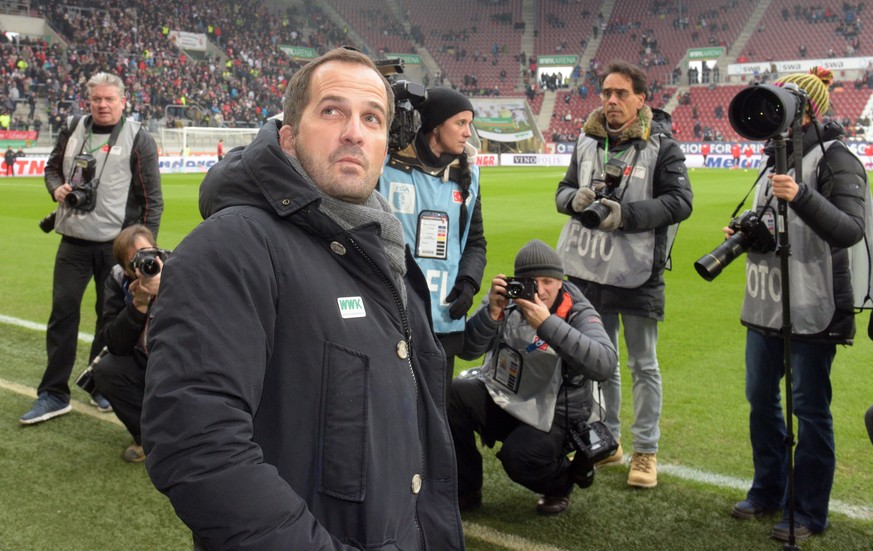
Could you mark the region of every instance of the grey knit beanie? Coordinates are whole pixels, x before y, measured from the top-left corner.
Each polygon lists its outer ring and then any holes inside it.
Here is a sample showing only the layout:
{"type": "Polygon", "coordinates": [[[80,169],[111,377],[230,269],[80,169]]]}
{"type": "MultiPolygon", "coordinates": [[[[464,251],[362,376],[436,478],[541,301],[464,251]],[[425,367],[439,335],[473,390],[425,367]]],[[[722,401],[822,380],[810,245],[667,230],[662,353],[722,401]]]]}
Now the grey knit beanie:
{"type": "Polygon", "coordinates": [[[541,240],[535,239],[529,242],[519,250],[515,259],[515,277],[549,277],[557,279],[563,279],[564,275],[561,258],[554,249],[541,240]]]}

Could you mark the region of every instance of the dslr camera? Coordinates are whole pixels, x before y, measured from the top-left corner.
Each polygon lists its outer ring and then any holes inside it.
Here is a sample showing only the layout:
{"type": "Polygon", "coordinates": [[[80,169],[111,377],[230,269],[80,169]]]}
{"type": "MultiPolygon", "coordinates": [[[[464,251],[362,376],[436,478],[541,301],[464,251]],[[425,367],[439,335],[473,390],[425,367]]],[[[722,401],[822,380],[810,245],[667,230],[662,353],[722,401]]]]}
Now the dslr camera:
{"type": "Polygon", "coordinates": [[[577,454],[580,454],[588,460],[588,464],[592,465],[610,456],[617,450],[619,445],[609,428],[601,421],[596,421],[589,423],[580,419],[570,421],[568,429],[568,436],[570,443],[577,454]]]}
{"type": "Polygon", "coordinates": [[[712,281],[716,277],[734,260],[742,254],[750,250],[764,253],[776,250],[776,240],[767,225],[761,219],[761,213],[747,210],[730,222],[728,227],[735,232],[712,251],[699,259],[694,266],[701,277],[708,281],[712,281]]]}
{"type": "Polygon", "coordinates": [[[406,80],[398,79],[397,75],[403,73],[404,62],[400,58],[376,61],[376,65],[380,72],[390,82],[395,98],[395,114],[390,126],[388,146],[390,150],[395,151],[401,150],[408,146],[414,138],[420,124],[416,118],[416,111],[427,101],[427,92],[424,85],[406,80]]]}
{"type": "Polygon", "coordinates": [[[146,277],[153,277],[161,272],[161,265],[156,259],[160,259],[162,264],[169,257],[170,251],[158,248],[146,248],[138,250],[130,264],[130,268],[135,271],[138,270],[146,277]]]}
{"type": "Polygon", "coordinates": [[[507,279],[506,294],[508,298],[515,299],[521,298],[527,300],[533,300],[538,291],[537,281],[533,278],[520,278],[508,277],[507,279]]]}
{"type": "Polygon", "coordinates": [[[608,199],[619,202],[621,198],[619,192],[624,174],[627,168],[627,164],[618,158],[611,158],[604,166],[604,179],[602,184],[592,188],[595,192],[596,196],[595,201],[581,212],[578,217],[583,226],[589,229],[597,228],[610,213],[610,209],[601,203],[601,199],[608,199]]]}
{"type": "Polygon", "coordinates": [[[95,178],[96,168],[96,160],[91,154],[79,154],[74,159],[74,170],[73,177],[70,179],[72,190],[65,198],[65,203],[71,207],[84,212],[88,212],[93,211],[96,205],[96,200],[97,188],[100,182],[95,178]]]}

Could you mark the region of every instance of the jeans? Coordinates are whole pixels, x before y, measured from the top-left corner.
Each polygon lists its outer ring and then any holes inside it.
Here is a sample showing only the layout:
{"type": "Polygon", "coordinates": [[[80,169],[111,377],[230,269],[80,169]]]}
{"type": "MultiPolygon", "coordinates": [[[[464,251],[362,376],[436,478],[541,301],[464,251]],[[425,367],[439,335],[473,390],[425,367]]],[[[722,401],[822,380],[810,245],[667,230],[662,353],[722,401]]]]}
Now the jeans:
{"type": "MultiPolygon", "coordinates": [[[[835,467],[835,450],[832,418],[830,408],[832,390],[829,376],[836,349],[835,344],[800,342],[793,339],[791,346],[792,387],[793,413],[797,420],[797,445],[794,451],[794,500],[795,520],[815,532],[822,532],[827,526],[829,496],[833,483],[835,467]]],[[[784,377],[784,340],[780,337],[769,337],[749,328],[746,343],[746,396],[751,408],[749,424],[754,466],[754,480],[746,497],[758,506],[768,509],[786,509],[788,500],[788,450],[785,441],[787,430],[781,402],[780,383],[784,377]]]]}
{"type": "Polygon", "coordinates": [[[94,337],[89,357],[89,362],[101,351],[105,344],[102,333],[103,301],[106,280],[115,262],[112,252],[112,242],[102,243],[62,238],[57,253],[54,268],[52,309],[47,328],[46,339],[48,362],[37,392],[48,392],[66,400],[70,397],[69,379],[76,359],[81,304],[87,285],[93,276],[96,290],[95,310],[97,315],[94,337]]]}
{"type": "MultiPolygon", "coordinates": [[[[627,348],[628,368],[631,373],[634,414],[634,419],[631,429],[633,436],[633,448],[636,453],[657,453],[660,434],[659,425],[662,403],[662,383],[656,351],[658,332],[658,321],[650,318],[621,314],[621,323],[624,328],[624,340],[627,348]]],[[[618,440],[621,436],[620,412],[621,404],[621,376],[618,364],[611,378],[603,384],[603,394],[606,413],[604,422],[618,440]]],[[[615,347],[619,349],[618,340],[620,324],[619,314],[607,314],[602,316],[605,329],[615,347]]]]}

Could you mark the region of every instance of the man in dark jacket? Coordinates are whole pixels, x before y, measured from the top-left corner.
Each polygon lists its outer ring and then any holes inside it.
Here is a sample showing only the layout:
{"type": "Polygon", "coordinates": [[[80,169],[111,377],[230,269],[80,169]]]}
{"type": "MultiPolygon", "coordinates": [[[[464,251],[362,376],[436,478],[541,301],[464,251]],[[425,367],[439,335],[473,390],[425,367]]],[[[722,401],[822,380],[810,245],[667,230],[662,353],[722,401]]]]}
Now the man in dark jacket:
{"type": "MultiPolygon", "coordinates": [[[[760,219],[768,228],[778,227],[774,213],[779,199],[787,202],[787,216],[784,223],[790,236],[789,268],[791,320],[792,411],[798,422],[798,438],[793,463],[795,540],[801,541],[828,528],[829,498],[836,466],[833,422],[830,407],[832,395],[830,373],[838,344],[852,344],[854,335],[854,293],[850,267],[849,249],[865,235],[865,202],[870,196],[864,164],[841,142],[842,128],[834,122],[818,128],[816,120],[829,110],[829,86],[834,79],[831,70],[814,66],[809,73],[785,75],[775,85],[793,84],[805,91],[810,100],[802,119],[802,152],[795,151],[792,139],[785,144],[789,170],[784,174],[774,174],[775,158],[772,147],[766,146],[754,207],[760,219]],[[799,160],[803,177],[795,180],[795,160],[799,160]]],[[[785,510],[784,516],[772,529],[772,537],[788,542],[792,530],[788,516],[788,449],[785,443],[787,428],[780,405],[780,382],[784,376],[784,344],[780,277],[782,260],[773,247],[763,248],[753,244],[747,255],[745,293],[740,321],[747,327],[746,348],[746,396],[750,406],[749,426],[755,477],[745,499],[734,505],[731,514],[740,519],[753,519],[764,514],[785,510]]]]}
{"type": "Polygon", "coordinates": [[[8,177],[15,175],[14,169],[15,161],[17,157],[15,153],[10,146],[9,146],[4,155],[4,162],[6,169],[5,175],[8,177]]]}
{"type": "MultiPolygon", "coordinates": [[[[629,367],[632,376],[635,418],[632,427],[634,452],[627,481],[630,486],[649,488],[657,484],[656,453],[658,449],[662,393],[660,372],[656,354],[658,323],[664,316],[664,271],[677,224],[691,215],[692,194],[683,153],[670,134],[670,118],[665,112],[645,106],[648,87],[645,73],[637,67],[621,61],[608,66],[601,79],[602,108],[594,111],[585,123],[569,168],[556,193],[557,211],[572,216],[563,229],[558,245],[569,280],[578,286],[600,314],[613,343],[617,349],[620,324],[623,328],[629,367]]],[[[620,437],[621,376],[618,366],[604,388],[606,412],[605,422],[616,437],[620,437]]],[[[623,454],[620,446],[613,456],[604,460],[604,465],[622,463],[623,454]]]]}
{"type": "Polygon", "coordinates": [[[211,550],[363,549],[368,548],[459,550],[464,546],[456,493],[454,455],[445,411],[443,366],[446,359],[429,325],[426,281],[405,247],[401,226],[383,197],[374,191],[383,165],[394,106],[393,92],[369,57],[340,47],[309,63],[292,77],[285,95],[284,123],[268,122],[249,146],[231,151],[211,168],[201,188],[200,208],[206,220],[181,242],[165,266],[151,337],[142,425],[147,468],[155,486],[169,497],[179,517],[192,529],[199,546],[211,550]]]}

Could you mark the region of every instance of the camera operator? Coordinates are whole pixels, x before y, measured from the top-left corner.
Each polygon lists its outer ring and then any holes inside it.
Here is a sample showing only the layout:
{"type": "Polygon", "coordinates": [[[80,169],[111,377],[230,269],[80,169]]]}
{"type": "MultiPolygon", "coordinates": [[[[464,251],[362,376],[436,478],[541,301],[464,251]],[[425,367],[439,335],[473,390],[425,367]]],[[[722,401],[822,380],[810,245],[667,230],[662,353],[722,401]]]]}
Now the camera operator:
{"type": "Polygon", "coordinates": [[[134,443],[125,450],[121,457],[128,462],[142,462],[145,458],[141,440],[140,420],[142,409],[147,359],[147,325],[152,313],[152,305],[158,294],[165,251],[158,250],[154,234],[145,226],[138,224],[125,228],[114,241],[113,254],[118,264],[114,266],[105,283],[105,299],[103,311],[104,336],[108,352],[94,365],[93,375],[97,391],[109,401],[114,411],[133,437],[134,443]]]}
{"type": "Polygon", "coordinates": [[[480,286],[486,261],[486,243],[482,220],[479,169],[472,162],[478,152],[467,141],[472,134],[470,129],[474,116],[473,105],[463,94],[447,87],[434,87],[427,90],[427,100],[419,109],[421,124],[413,142],[402,151],[391,151],[379,184],[379,190],[388,200],[394,213],[403,224],[405,238],[428,281],[434,329],[446,353],[447,361],[447,387],[453,376],[455,357],[463,347],[465,317],[480,286]]]}
{"type": "Polygon", "coordinates": [[[104,347],[102,315],[104,284],[115,261],[112,254],[112,242],[123,228],[135,223],[142,223],[157,234],[163,206],[156,143],[142,125],[123,116],[125,105],[124,84],[118,76],[97,72],[86,84],[90,101],[90,116],[67,118],[45,167],[45,183],[50,194],[59,204],[55,216],[49,216],[40,226],[46,231],[51,231],[51,223],[62,236],[55,260],[52,295],[52,309],[47,328],[46,343],[48,361],[33,407],[18,420],[25,425],[38,423],[71,411],[68,381],[75,362],[82,299],[90,278],[95,280],[97,320],[89,358],[89,364],[104,347]]]}
{"type": "Polygon", "coordinates": [[[610,376],[617,362],[617,355],[599,315],[575,285],[565,281],[560,256],[541,240],[532,240],[518,251],[515,261],[515,278],[529,278],[535,281],[532,298],[508,298],[507,276],[499,273],[493,280],[487,297],[466,323],[465,342],[460,358],[473,359],[485,354],[483,366],[475,378],[457,378],[451,384],[448,413],[456,453],[460,510],[469,510],[479,506],[482,499],[482,458],[476,446],[474,431],[479,433],[484,444],[492,448],[497,440],[503,443],[497,456],[512,480],[541,495],[536,510],[541,515],[556,515],[566,510],[574,483],[586,488],[593,482],[594,468],[578,451],[572,463],[566,456],[570,450],[567,428],[572,421],[587,420],[592,408],[591,380],[604,381],[610,376]]]}
{"type": "MultiPolygon", "coordinates": [[[[854,336],[853,294],[847,249],[864,237],[864,198],[869,195],[866,173],[860,160],[839,140],[843,130],[834,122],[819,127],[823,144],[819,142],[814,120],[829,110],[828,86],[834,77],[829,70],[815,66],[808,74],[791,74],[775,81],[777,87],[793,82],[809,96],[808,109],[802,114],[802,183],[793,179],[796,153],[792,139],[786,141],[788,174],[773,174],[775,159],[771,141],[765,147],[766,160],[761,165],[764,178],[759,178],[755,207],[771,232],[776,227],[772,209],[762,209],[774,197],[788,202],[787,230],[790,237],[791,253],[789,263],[792,332],[791,355],[793,394],[793,412],[798,421],[798,442],[794,453],[795,535],[798,542],[828,527],[828,505],[835,467],[833,424],[830,409],[832,390],[829,376],[837,344],[851,344],[854,336]]],[[[733,506],[732,515],[746,520],[787,508],[788,452],[785,441],[787,431],[780,401],[780,381],[784,375],[784,349],[779,256],[774,249],[764,253],[752,248],[747,255],[747,276],[741,321],[747,327],[746,350],[746,396],[750,405],[750,429],[754,476],[747,498],[733,506]]],[[[773,528],[772,537],[788,542],[790,525],[786,516],[773,528]]],[[[730,228],[723,228],[728,237],[734,233],[730,228]]]]}
{"type": "MultiPolygon", "coordinates": [[[[634,451],[628,476],[628,485],[649,488],[657,485],[656,454],[660,437],[659,424],[662,401],[662,384],[656,353],[658,322],[664,318],[664,270],[667,263],[676,224],[689,217],[692,209],[692,192],[682,151],[670,134],[670,117],[665,112],[645,106],[648,87],[645,73],[636,66],[623,62],[614,62],[607,67],[601,78],[602,108],[595,110],[585,122],[569,167],[556,192],[557,211],[572,216],[564,227],[557,248],[570,281],[577,285],[603,318],[606,330],[617,350],[619,330],[622,324],[632,380],[635,418],[631,427],[634,451]],[[580,218],[592,212],[606,212],[597,226],[583,225],[580,218]],[[596,189],[611,182],[616,194],[599,199],[596,189]]],[[[616,437],[620,438],[621,375],[618,365],[604,387],[605,422],[616,437]]],[[[622,464],[623,454],[620,446],[613,456],[603,461],[601,465],[622,464]]]]}

